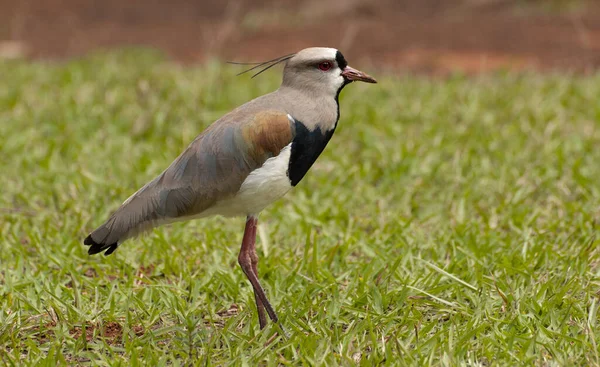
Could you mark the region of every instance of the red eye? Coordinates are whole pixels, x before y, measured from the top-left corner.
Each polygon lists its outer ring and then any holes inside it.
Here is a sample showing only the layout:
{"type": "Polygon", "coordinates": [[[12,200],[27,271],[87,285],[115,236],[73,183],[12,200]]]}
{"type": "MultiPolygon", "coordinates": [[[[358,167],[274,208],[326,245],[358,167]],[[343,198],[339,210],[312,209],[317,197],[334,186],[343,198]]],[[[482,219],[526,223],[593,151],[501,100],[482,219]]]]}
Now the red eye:
{"type": "Polygon", "coordinates": [[[318,68],[323,71],[327,71],[331,69],[332,65],[332,63],[328,61],[326,61],[318,64],[318,68]]]}

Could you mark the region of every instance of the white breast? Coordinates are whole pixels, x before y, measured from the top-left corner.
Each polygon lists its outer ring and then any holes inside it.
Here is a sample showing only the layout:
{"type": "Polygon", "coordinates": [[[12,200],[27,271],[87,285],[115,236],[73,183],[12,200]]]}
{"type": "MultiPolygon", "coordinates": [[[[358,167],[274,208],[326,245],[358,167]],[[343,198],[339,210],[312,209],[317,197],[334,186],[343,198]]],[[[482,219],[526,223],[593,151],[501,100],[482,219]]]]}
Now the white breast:
{"type": "Polygon", "coordinates": [[[202,213],[202,216],[213,215],[233,216],[257,214],[267,206],[285,195],[292,187],[287,174],[291,151],[291,143],[283,148],[277,156],[267,159],[263,166],[251,172],[242,184],[239,191],[234,197],[219,202],[214,206],[202,213]]]}

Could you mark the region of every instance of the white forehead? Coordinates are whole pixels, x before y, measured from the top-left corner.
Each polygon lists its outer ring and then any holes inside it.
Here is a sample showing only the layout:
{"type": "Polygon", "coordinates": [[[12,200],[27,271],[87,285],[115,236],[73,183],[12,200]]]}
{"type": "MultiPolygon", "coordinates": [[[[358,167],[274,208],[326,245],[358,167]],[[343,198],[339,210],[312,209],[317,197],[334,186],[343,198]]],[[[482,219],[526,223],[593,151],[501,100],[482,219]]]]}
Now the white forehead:
{"type": "Polygon", "coordinates": [[[319,47],[310,47],[312,48],[307,48],[300,51],[292,58],[295,59],[300,60],[323,59],[330,59],[335,60],[338,50],[333,48],[319,47]]]}

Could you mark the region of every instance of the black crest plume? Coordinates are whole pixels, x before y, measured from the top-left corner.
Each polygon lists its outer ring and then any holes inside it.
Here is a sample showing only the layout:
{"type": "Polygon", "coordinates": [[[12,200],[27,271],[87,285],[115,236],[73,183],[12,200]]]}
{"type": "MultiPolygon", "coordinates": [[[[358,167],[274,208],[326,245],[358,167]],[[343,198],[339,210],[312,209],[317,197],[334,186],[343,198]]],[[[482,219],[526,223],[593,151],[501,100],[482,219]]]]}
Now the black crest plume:
{"type": "Polygon", "coordinates": [[[288,60],[296,54],[290,54],[283,56],[270,60],[262,62],[246,63],[248,62],[227,62],[228,64],[241,65],[255,65],[248,69],[237,74],[238,76],[249,72],[254,70],[259,69],[255,74],[253,74],[251,78],[253,78],[276,65],[283,62],[288,60]]]}

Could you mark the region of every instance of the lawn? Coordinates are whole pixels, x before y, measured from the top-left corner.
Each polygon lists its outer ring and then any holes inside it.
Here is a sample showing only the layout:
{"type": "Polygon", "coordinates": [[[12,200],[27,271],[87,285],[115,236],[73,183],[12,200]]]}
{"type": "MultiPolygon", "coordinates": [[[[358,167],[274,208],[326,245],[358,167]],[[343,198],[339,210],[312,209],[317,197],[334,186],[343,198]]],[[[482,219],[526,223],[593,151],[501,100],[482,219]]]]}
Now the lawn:
{"type": "Polygon", "coordinates": [[[173,65],[150,51],[129,50],[60,63],[0,61],[0,240],[0,359],[4,365],[276,365],[599,365],[599,326],[600,254],[597,224],[600,217],[600,76],[498,74],[475,77],[454,76],[443,80],[411,76],[394,76],[364,68],[381,82],[376,85],[351,85],[341,94],[341,124],[326,150],[298,187],[260,216],[258,235],[260,278],[291,337],[282,339],[273,323],[259,331],[252,290],[236,261],[245,219],[212,218],[162,227],[141,238],[127,241],[112,256],[88,256],[82,239],[139,187],[161,172],[207,125],[237,105],[278,87],[281,72],[275,69],[254,79],[235,75],[239,67],[215,62],[198,68],[173,65]]]}

